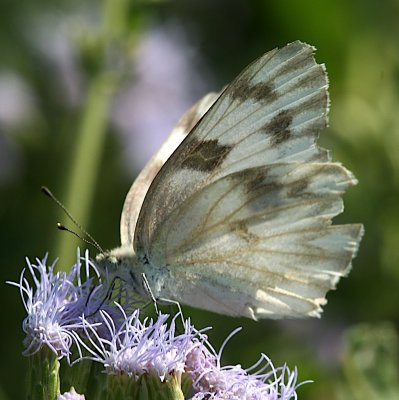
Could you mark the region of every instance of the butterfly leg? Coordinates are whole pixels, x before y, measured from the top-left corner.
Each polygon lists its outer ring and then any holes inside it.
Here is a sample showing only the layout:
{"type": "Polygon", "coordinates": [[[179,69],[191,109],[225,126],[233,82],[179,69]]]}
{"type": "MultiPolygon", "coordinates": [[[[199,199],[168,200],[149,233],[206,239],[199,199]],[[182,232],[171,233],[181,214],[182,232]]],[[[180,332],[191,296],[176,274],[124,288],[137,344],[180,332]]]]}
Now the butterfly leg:
{"type": "Polygon", "coordinates": [[[157,305],[157,300],[154,295],[151,289],[147,278],[145,274],[146,273],[142,273],[143,285],[148,294],[152,301],[157,315],[159,312],[157,305]]]}
{"type": "Polygon", "coordinates": [[[171,314],[177,315],[174,313],[173,306],[176,306],[178,310],[178,314],[180,315],[183,325],[184,325],[183,313],[179,302],[177,301],[165,298],[160,298],[158,299],[159,303],[161,303],[167,305],[169,305],[171,309],[171,314]]]}
{"type": "Polygon", "coordinates": [[[184,322],[182,310],[179,302],[177,301],[165,298],[156,298],[153,293],[152,291],[145,273],[142,273],[143,286],[147,292],[153,303],[156,313],[159,314],[159,309],[158,311],[157,303],[161,303],[166,305],[175,306],[178,308],[178,313],[180,316],[184,327],[184,322]]]}

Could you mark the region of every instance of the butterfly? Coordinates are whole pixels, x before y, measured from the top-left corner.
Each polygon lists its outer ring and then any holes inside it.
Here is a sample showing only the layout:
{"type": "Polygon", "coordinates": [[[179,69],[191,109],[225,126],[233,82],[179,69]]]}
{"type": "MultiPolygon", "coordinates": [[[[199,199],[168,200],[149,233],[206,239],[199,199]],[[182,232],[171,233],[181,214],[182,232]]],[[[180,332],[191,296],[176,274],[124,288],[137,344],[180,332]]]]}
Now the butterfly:
{"type": "Polygon", "coordinates": [[[99,267],[111,277],[119,278],[128,289],[143,297],[150,297],[150,292],[157,299],[166,299],[227,315],[248,317],[253,319],[268,318],[320,316],[327,291],[334,288],[341,277],[348,274],[363,232],[362,224],[332,225],[332,218],[343,211],[342,193],[357,182],[353,175],[339,163],[332,162],[329,152],[316,144],[319,133],[326,126],[329,106],[328,81],[324,65],[315,63],[313,46],[297,41],[280,48],[269,51],[251,64],[219,94],[212,93],[204,97],[183,116],[166,141],[141,172],[126,197],[121,218],[121,247],[96,257],[99,267]]]}

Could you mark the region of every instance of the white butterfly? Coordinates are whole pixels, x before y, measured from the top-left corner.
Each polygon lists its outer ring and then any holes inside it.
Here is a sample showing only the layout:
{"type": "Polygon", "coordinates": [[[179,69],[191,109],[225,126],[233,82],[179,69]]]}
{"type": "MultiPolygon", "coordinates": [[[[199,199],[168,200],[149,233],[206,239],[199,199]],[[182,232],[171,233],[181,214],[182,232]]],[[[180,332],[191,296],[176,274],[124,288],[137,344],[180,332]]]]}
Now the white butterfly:
{"type": "Polygon", "coordinates": [[[340,164],[331,162],[328,151],[319,147],[315,143],[319,133],[326,126],[329,103],[327,78],[324,66],[315,63],[313,47],[297,41],[279,50],[275,49],[265,54],[250,65],[219,95],[209,94],[186,113],[165,143],[136,179],[127,196],[121,218],[121,247],[97,257],[100,267],[113,277],[118,277],[130,288],[143,297],[149,296],[149,289],[157,299],[168,299],[227,315],[265,318],[319,316],[328,290],[334,288],[339,278],[348,274],[363,231],[362,224],[332,225],[330,219],[343,211],[342,193],[357,182],[352,174],[340,164]]]}

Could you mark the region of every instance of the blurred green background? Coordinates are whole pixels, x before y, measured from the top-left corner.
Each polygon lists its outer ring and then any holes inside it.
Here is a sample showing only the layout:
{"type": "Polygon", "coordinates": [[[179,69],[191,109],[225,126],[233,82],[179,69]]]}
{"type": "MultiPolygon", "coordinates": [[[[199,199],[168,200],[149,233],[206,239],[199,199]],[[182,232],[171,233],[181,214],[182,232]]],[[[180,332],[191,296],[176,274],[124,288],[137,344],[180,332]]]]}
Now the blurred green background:
{"type": "Polygon", "coordinates": [[[26,361],[21,354],[23,335],[21,327],[24,311],[16,289],[4,284],[5,280],[17,280],[25,264],[24,257],[42,257],[47,251],[51,260],[60,255],[60,266],[72,265],[77,246],[86,247],[77,239],[54,228],[56,221],[65,221],[61,211],[40,193],[40,185],[48,185],[104,248],[119,246],[119,220],[124,198],[136,174],[190,104],[210,90],[218,90],[251,61],[266,51],[298,39],[317,47],[317,60],[326,64],[330,79],[331,97],[330,128],[323,132],[320,143],[331,150],[334,158],[354,172],[360,183],[345,195],[345,211],[336,222],[364,222],[366,232],[350,276],[340,282],[338,290],[328,294],[328,304],[321,320],[255,322],[224,317],[195,310],[186,310],[198,328],[211,325],[215,328],[210,335],[216,349],[234,327],[243,326],[243,331],[233,338],[224,353],[224,362],[251,366],[263,351],[278,365],[298,366],[300,380],[315,380],[297,390],[301,399],[398,399],[399,243],[399,15],[399,0],[273,1],[220,0],[142,1],[115,0],[95,1],[4,1],[0,5],[0,252],[4,256],[1,270],[1,303],[5,307],[1,327],[0,399],[24,399],[24,372],[26,361]]]}

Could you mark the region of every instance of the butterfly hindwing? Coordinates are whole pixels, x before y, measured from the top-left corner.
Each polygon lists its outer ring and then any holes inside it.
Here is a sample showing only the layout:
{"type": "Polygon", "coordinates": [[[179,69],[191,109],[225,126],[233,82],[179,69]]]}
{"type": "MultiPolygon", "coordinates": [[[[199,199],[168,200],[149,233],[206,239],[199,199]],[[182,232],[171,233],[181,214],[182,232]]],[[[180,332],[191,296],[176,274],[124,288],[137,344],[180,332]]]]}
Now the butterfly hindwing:
{"type": "Polygon", "coordinates": [[[248,316],[253,318],[289,316],[293,317],[316,316],[320,314],[326,292],[334,287],[339,278],[347,274],[362,230],[360,225],[331,226],[331,218],[343,210],[341,194],[356,182],[350,172],[337,163],[286,163],[248,169],[226,176],[197,192],[171,214],[165,222],[165,229],[160,230],[160,236],[154,237],[154,245],[150,252],[152,261],[157,265],[164,263],[169,266],[176,292],[182,302],[227,314],[248,316]],[[192,300],[195,289],[204,295],[200,299],[192,300]],[[195,282],[196,289],[190,287],[195,282]]]}

